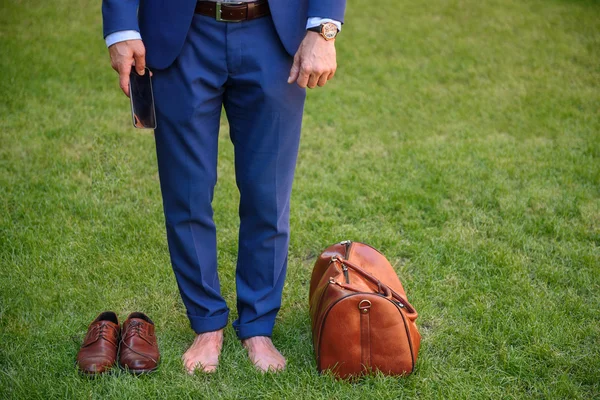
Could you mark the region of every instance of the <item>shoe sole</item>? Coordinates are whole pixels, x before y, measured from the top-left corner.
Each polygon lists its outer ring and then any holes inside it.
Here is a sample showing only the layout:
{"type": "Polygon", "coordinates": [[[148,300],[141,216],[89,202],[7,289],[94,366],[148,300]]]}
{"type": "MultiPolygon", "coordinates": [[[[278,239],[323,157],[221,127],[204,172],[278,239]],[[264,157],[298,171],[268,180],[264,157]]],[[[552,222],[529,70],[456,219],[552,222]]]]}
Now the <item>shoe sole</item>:
{"type": "Polygon", "coordinates": [[[159,368],[158,366],[152,369],[130,369],[125,366],[125,367],[118,363],[116,363],[109,368],[104,371],[100,372],[89,372],[81,369],[77,363],[74,363],[80,376],[88,378],[96,378],[103,375],[111,374],[115,372],[115,366],[119,368],[121,371],[129,373],[136,376],[144,374],[148,374],[154,372],[159,368]]]}
{"type": "Polygon", "coordinates": [[[123,371],[129,373],[133,375],[138,375],[149,374],[156,371],[159,367],[157,366],[151,369],[131,369],[126,366],[122,366],[119,362],[118,367],[123,371]]]}
{"type": "Polygon", "coordinates": [[[114,373],[114,365],[109,368],[101,372],[90,372],[80,369],[78,365],[76,365],[77,370],[79,375],[83,377],[90,378],[95,378],[100,376],[109,374],[114,373]]]}

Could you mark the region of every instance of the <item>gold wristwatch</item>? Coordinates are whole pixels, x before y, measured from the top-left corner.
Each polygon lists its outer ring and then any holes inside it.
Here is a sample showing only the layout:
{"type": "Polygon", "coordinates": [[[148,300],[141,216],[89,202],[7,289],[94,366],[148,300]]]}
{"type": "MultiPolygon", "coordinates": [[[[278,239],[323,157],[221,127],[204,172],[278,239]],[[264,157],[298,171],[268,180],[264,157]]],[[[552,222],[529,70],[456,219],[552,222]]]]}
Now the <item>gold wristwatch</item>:
{"type": "Polygon", "coordinates": [[[336,25],[332,22],[322,23],[321,25],[309,28],[307,30],[316,32],[321,34],[320,35],[327,41],[335,39],[338,33],[338,29],[336,25]]]}

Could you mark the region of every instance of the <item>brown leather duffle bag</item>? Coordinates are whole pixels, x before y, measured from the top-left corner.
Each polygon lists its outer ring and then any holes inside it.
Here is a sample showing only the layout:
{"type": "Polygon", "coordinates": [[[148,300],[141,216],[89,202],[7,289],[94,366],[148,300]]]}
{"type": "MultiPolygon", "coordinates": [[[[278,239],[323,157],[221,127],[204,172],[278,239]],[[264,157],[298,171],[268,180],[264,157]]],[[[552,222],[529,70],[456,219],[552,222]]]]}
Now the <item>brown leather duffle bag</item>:
{"type": "Polygon", "coordinates": [[[415,324],[417,312],[408,301],[402,285],[392,266],[383,254],[370,246],[357,242],[344,241],[329,247],[319,256],[313,270],[310,286],[309,298],[314,350],[319,371],[331,370],[334,375],[343,378],[355,377],[377,371],[390,375],[409,375],[414,369],[420,344],[420,335],[415,324]]]}

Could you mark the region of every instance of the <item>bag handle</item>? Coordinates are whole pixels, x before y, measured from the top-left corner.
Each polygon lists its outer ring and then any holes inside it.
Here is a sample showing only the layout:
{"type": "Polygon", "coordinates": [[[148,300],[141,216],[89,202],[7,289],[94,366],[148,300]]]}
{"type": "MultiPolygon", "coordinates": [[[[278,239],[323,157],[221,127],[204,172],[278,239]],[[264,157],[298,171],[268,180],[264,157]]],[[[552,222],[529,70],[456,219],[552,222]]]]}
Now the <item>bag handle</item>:
{"type": "Polygon", "coordinates": [[[396,292],[373,275],[363,269],[359,266],[345,259],[343,259],[336,255],[334,255],[331,260],[331,262],[338,262],[350,268],[359,274],[368,281],[378,286],[378,292],[384,294],[384,296],[391,299],[392,298],[398,303],[407,309],[407,311],[411,313],[415,313],[416,311],[412,305],[408,301],[408,300],[396,292]],[[392,295],[388,297],[387,293],[392,295]]]}
{"type": "MultiPolygon", "coordinates": [[[[378,287],[377,293],[381,294],[389,300],[394,300],[391,291],[391,289],[387,286],[380,284],[378,287]]],[[[363,290],[353,285],[339,282],[333,280],[333,278],[330,278],[330,282],[335,284],[345,289],[357,292],[362,292],[363,290]]]]}

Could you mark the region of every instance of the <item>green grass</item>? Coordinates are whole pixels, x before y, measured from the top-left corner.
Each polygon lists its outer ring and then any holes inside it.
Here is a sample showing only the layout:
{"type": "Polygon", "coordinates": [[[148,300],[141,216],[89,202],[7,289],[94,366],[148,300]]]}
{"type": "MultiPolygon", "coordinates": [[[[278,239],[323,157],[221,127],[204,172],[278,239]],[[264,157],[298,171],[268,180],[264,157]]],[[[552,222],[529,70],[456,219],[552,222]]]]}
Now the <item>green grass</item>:
{"type": "MultiPolygon", "coordinates": [[[[349,1],[346,24],[338,41],[339,72],[327,88],[309,92],[293,198],[289,272],[274,340],[289,360],[289,368],[283,374],[262,376],[253,370],[231,328],[227,329],[222,365],[215,376],[185,376],[179,358],[193,338],[169,263],[152,134],[131,129],[127,98],[121,94],[102,41],[100,3],[81,0],[46,2],[7,0],[0,8],[0,33],[0,398],[192,398],[223,399],[576,398],[600,398],[600,5],[597,1],[553,0],[349,1]],[[405,379],[374,376],[349,384],[315,372],[306,299],[313,260],[328,244],[346,239],[368,242],[384,252],[396,268],[419,315],[418,325],[424,337],[416,372],[405,379]],[[118,372],[92,380],[78,376],[73,361],[88,324],[101,310],[116,310],[122,319],[135,310],[147,312],[157,324],[163,363],[157,374],[137,378],[118,372]]],[[[223,128],[215,204],[221,280],[226,301],[234,308],[234,275],[238,219],[231,143],[223,128]]]]}

